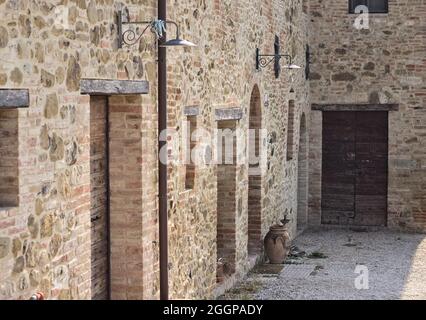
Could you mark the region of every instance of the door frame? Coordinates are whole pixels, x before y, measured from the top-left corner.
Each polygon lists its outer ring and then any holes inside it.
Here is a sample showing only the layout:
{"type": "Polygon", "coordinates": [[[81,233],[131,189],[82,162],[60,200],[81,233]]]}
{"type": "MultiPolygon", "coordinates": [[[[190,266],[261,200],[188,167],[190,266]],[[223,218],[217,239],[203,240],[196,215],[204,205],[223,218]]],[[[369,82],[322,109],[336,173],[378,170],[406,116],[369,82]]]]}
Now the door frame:
{"type": "MultiPolygon", "coordinates": [[[[399,111],[400,107],[399,104],[394,103],[388,104],[357,104],[345,103],[341,104],[337,103],[330,103],[326,104],[311,104],[311,110],[314,111],[331,112],[336,111],[340,112],[344,111],[353,112],[378,112],[376,111],[385,112],[390,112],[399,111]]],[[[316,200],[319,196],[320,201],[318,211],[319,215],[317,216],[315,208],[309,213],[308,220],[312,219],[311,225],[322,225],[322,186],[319,189],[319,195],[315,196],[316,200]]],[[[321,146],[319,146],[321,154],[319,171],[320,175],[319,181],[312,185],[316,186],[322,185],[322,154],[323,150],[322,148],[323,138],[321,133],[321,146]]],[[[387,208],[389,204],[389,182],[387,184],[387,208]]],[[[386,214],[386,228],[388,224],[388,211],[386,214]]],[[[387,176],[387,181],[389,181],[389,166],[388,165],[387,176]]],[[[388,127],[388,144],[389,142],[389,136],[391,131],[388,127]]],[[[323,128],[323,123],[321,119],[321,127],[320,131],[322,132],[323,128]]]]}

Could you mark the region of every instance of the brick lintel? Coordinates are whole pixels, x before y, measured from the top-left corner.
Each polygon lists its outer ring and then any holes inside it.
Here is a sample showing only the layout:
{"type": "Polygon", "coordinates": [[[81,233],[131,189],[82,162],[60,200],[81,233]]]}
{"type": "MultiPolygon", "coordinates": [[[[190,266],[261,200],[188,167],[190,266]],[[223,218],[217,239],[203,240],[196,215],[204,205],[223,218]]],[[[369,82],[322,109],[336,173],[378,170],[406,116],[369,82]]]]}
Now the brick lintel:
{"type": "Polygon", "coordinates": [[[4,109],[21,108],[25,108],[29,106],[29,90],[27,89],[0,89],[0,107],[1,109],[6,108],[4,109]]]}
{"type": "Polygon", "coordinates": [[[104,95],[108,96],[113,95],[124,95],[149,94],[149,81],[119,80],[93,79],[82,79],[80,82],[80,88],[81,94],[94,95],[104,95]]]}
{"type": "Polygon", "coordinates": [[[216,121],[236,120],[241,120],[243,117],[243,110],[240,108],[221,108],[215,110],[215,117],[216,121]]]}
{"type": "Polygon", "coordinates": [[[399,111],[399,104],[312,104],[312,110],[315,111],[399,111]]]}

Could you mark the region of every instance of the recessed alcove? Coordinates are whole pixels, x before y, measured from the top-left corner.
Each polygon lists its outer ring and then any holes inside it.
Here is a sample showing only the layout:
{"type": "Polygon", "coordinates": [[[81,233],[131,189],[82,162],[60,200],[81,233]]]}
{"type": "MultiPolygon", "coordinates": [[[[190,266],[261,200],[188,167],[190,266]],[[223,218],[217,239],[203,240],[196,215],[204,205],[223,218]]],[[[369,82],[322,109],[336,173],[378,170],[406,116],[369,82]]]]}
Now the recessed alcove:
{"type": "Polygon", "coordinates": [[[25,108],[29,106],[29,91],[25,89],[0,89],[0,208],[14,207],[18,207],[19,203],[19,108],[25,108]]]}

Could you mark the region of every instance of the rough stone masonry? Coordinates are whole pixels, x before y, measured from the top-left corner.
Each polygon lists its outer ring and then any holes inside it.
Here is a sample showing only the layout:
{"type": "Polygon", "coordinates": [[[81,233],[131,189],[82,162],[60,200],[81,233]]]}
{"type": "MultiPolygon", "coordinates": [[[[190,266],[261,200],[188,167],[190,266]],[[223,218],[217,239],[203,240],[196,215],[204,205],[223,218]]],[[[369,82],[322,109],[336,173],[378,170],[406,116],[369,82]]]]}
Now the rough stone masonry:
{"type": "MultiPolygon", "coordinates": [[[[425,211],[426,199],[425,185],[426,125],[426,89],[425,85],[426,69],[426,37],[424,30],[426,23],[426,5],[424,1],[405,1],[389,0],[389,14],[370,14],[368,29],[355,29],[353,25],[358,16],[347,14],[347,1],[310,1],[310,31],[310,44],[313,51],[310,87],[311,103],[328,104],[399,104],[398,110],[389,112],[388,198],[387,207],[389,228],[398,230],[425,231],[426,219],[425,211]]],[[[310,186],[310,223],[314,225],[319,224],[321,213],[321,156],[322,114],[320,110],[311,113],[310,186]]]]}
{"type": "MultiPolygon", "coordinates": [[[[232,230],[218,234],[218,196],[224,192],[217,178],[222,168],[213,164],[195,168],[193,183],[186,183],[188,166],[183,163],[171,165],[169,171],[170,289],[172,298],[190,299],[211,298],[245,274],[262,253],[249,254],[249,238],[252,231],[260,243],[270,226],[287,216],[291,221],[291,236],[296,236],[299,220],[315,226],[321,213],[321,111],[311,111],[311,103],[399,103],[399,111],[391,112],[389,170],[389,226],[403,230],[425,231],[425,96],[426,44],[424,31],[425,1],[390,0],[390,14],[371,18],[371,31],[356,31],[350,26],[354,17],[347,15],[347,1],[217,0],[168,1],[169,18],[182,26],[182,37],[199,45],[192,49],[168,49],[168,128],[177,135],[169,145],[170,153],[180,150],[186,120],[209,132],[227,125],[243,133],[236,147],[245,155],[247,133],[253,122],[266,130],[267,136],[260,142],[267,154],[265,169],[257,179],[256,189],[250,190],[248,160],[226,169],[234,173],[222,184],[231,188],[232,230]],[[280,78],[275,78],[272,65],[260,71],[255,70],[255,48],[266,54],[272,53],[276,34],[280,39],[282,53],[290,53],[301,70],[282,69],[280,78]],[[232,260],[226,261],[232,272],[220,283],[216,276],[220,255],[216,244],[222,236],[234,245],[232,260]],[[238,119],[216,119],[217,110],[241,109],[238,119]],[[311,47],[311,81],[305,78],[307,44],[311,47]],[[309,149],[309,168],[304,162],[309,149]],[[195,111],[187,115],[188,106],[195,111]]],[[[156,15],[156,0],[0,0],[0,89],[24,89],[29,91],[29,107],[0,109],[0,299],[26,299],[39,290],[49,299],[102,299],[110,286],[113,299],[158,299],[157,124],[157,85],[155,36],[148,34],[136,45],[118,49],[116,15],[119,9],[129,10],[131,20],[152,20],[156,15]],[[81,81],[86,79],[143,80],[149,83],[149,93],[99,98],[81,93],[81,81]],[[111,256],[109,266],[104,257],[111,256]]]]}

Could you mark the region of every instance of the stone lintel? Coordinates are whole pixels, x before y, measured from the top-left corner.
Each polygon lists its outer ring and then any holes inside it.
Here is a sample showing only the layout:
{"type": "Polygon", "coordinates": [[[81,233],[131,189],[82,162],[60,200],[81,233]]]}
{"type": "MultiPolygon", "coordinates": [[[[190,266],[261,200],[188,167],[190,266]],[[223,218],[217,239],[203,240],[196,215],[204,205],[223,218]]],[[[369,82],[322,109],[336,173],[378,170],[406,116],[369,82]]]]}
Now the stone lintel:
{"type": "Polygon", "coordinates": [[[399,104],[312,104],[312,110],[315,111],[399,111],[399,104]]]}
{"type": "Polygon", "coordinates": [[[0,89],[0,108],[9,108],[7,109],[16,108],[24,108],[29,107],[29,91],[26,89],[0,89]]]}
{"type": "Polygon", "coordinates": [[[215,110],[215,117],[216,121],[236,120],[241,120],[243,117],[243,112],[242,108],[221,108],[215,110]]]}
{"type": "Polygon", "coordinates": [[[198,116],[200,114],[199,107],[200,106],[188,106],[186,107],[185,107],[183,112],[184,114],[184,116],[198,116]]]}
{"type": "Polygon", "coordinates": [[[94,95],[103,95],[107,96],[114,95],[126,95],[149,94],[149,81],[119,80],[92,79],[82,79],[80,82],[80,88],[81,94],[94,95]]]}

